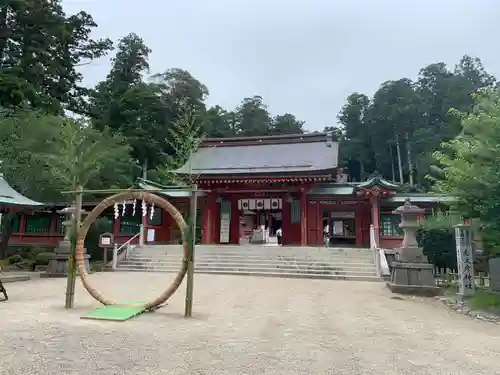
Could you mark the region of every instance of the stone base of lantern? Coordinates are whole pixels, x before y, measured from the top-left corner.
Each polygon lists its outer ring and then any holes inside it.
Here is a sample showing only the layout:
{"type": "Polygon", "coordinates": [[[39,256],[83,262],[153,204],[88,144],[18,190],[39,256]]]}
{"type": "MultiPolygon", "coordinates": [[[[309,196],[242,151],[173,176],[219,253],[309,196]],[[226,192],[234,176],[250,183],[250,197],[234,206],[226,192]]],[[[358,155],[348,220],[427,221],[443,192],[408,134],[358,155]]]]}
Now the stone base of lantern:
{"type": "MultiPolygon", "coordinates": [[[[49,263],[46,271],[39,276],[43,278],[62,277],[68,277],[68,271],[69,259],[71,248],[71,243],[68,241],[62,241],[59,245],[55,250],[55,252],[49,260],[49,263]]],[[[89,273],[90,271],[90,267],[89,263],[90,255],[86,253],[86,249],[84,249],[85,254],[84,255],[86,272],[89,273]]]]}
{"type": "Polygon", "coordinates": [[[440,294],[440,290],[436,285],[436,284],[433,272],[433,265],[426,263],[413,263],[397,261],[392,263],[391,281],[385,284],[394,293],[427,296],[435,296],[440,294]]]}

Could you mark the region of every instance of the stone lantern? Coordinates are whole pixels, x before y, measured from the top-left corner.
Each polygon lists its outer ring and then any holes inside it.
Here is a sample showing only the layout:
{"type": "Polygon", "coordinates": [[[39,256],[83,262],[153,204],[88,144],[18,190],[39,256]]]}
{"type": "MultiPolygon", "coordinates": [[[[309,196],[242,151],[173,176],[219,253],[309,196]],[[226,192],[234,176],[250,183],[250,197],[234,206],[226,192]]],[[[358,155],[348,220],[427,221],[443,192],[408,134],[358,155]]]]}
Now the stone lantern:
{"type": "Polygon", "coordinates": [[[404,205],[397,208],[397,209],[392,212],[401,216],[401,222],[399,226],[404,232],[403,242],[399,250],[399,260],[409,262],[421,262],[428,263],[427,259],[424,255],[422,250],[419,246],[416,238],[418,229],[421,227],[418,221],[420,216],[424,214],[425,210],[415,205],[412,205],[409,198],[406,198],[404,205]]]}
{"type": "MultiPolygon", "coordinates": [[[[51,258],[50,258],[47,270],[43,276],[48,277],[67,277],[68,273],[68,267],[71,250],[71,243],[70,239],[72,226],[74,221],[76,208],[74,202],[72,205],[56,212],[59,214],[66,216],[66,220],[62,224],[65,229],[65,235],[63,240],[59,244],[51,258]]],[[[90,255],[86,254],[86,249],[84,249],[85,267],[88,273],[90,269],[89,263],[90,255]]],[[[86,211],[82,210],[82,215],[86,214],[86,211]]]]}
{"type": "Polygon", "coordinates": [[[439,289],[436,285],[433,272],[434,266],[428,263],[427,257],[423,254],[423,250],[419,246],[416,237],[416,233],[420,226],[418,219],[426,211],[412,204],[407,197],[403,206],[398,207],[393,213],[401,215],[401,220],[400,227],[404,232],[404,236],[402,245],[398,250],[398,258],[392,263],[391,280],[387,285],[390,290],[397,293],[425,295],[431,296],[439,294],[439,289]]]}

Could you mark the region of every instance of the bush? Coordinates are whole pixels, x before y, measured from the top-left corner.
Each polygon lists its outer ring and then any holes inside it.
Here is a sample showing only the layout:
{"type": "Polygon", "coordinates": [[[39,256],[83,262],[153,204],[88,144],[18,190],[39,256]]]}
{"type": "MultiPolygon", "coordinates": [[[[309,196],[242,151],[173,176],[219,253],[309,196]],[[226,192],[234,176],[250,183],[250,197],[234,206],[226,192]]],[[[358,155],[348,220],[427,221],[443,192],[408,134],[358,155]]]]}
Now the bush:
{"type": "Polygon", "coordinates": [[[455,243],[454,233],[452,230],[443,228],[421,228],[418,233],[418,241],[423,250],[424,254],[428,257],[429,262],[433,264],[441,273],[441,270],[448,269],[457,270],[457,261],[455,243]]]}
{"type": "Polygon", "coordinates": [[[35,264],[35,260],[29,259],[24,259],[20,262],[15,264],[14,266],[16,269],[27,270],[34,270],[35,264]]]}
{"type": "Polygon", "coordinates": [[[423,249],[424,254],[428,257],[429,262],[433,264],[439,271],[447,269],[457,270],[457,264],[454,229],[454,226],[462,221],[457,216],[441,214],[439,213],[426,219],[417,234],[419,244],[423,249]]]}
{"type": "Polygon", "coordinates": [[[47,253],[53,251],[53,247],[42,246],[32,245],[20,245],[18,246],[9,246],[7,253],[9,256],[16,255],[20,255],[24,259],[30,259],[35,260],[39,253],[47,253]]]}
{"type": "Polygon", "coordinates": [[[10,265],[12,265],[23,262],[23,260],[24,260],[22,256],[18,254],[12,254],[8,259],[9,266],[10,265]]]}
{"type": "Polygon", "coordinates": [[[42,253],[38,253],[35,258],[35,265],[48,265],[53,253],[48,252],[44,252],[42,253]]]}

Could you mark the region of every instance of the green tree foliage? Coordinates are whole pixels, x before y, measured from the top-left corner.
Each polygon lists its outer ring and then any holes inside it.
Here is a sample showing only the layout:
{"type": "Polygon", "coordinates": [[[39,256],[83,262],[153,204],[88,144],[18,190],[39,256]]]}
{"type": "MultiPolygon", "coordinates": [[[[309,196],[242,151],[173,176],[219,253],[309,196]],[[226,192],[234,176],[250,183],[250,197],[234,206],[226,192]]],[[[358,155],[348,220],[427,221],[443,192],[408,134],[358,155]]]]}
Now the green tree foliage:
{"type": "Polygon", "coordinates": [[[236,136],[237,132],[235,125],[235,116],[234,112],[229,112],[217,105],[208,109],[206,113],[206,117],[204,129],[204,133],[210,137],[217,138],[223,138],[232,137],[236,136]]]}
{"type": "Polygon", "coordinates": [[[169,135],[165,140],[176,153],[168,156],[165,163],[157,168],[155,175],[160,183],[167,185],[183,185],[187,182],[180,180],[178,176],[172,171],[181,167],[186,163],[193,152],[197,150],[202,140],[202,133],[203,125],[202,121],[195,111],[188,111],[174,123],[173,127],[169,129],[169,135]]]}
{"type": "Polygon", "coordinates": [[[456,270],[457,263],[455,237],[454,230],[454,226],[462,222],[460,215],[438,212],[436,214],[426,219],[418,232],[418,243],[423,249],[424,253],[432,264],[437,268],[438,272],[442,273],[447,269],[456,270]]]}
{"type": "Polygon", "coordinates": [[[293,114],[289,113],[285,113],[284,115],[278,115],[274,117],[271,123],[269,134],[271,135],[294,134],[300,134],[305,132],[304,126],[305,122],[297,119],[293,114]]]}
{"type": "MultiPolygon", "coordinates": [[[[90,127],[84,122],[53,115],[48,115],[30,111],[4,111],[0,115],[0,156],[4,177],[15,189],[24,195],[42,202],[66,202],[69,196],[62,196],[61,191],[81,185],[91,188],[127,187],[132,185],[135,165],[130,156],[130,147],[122,137],[110,134],[107,130],[99,131],[90,127]]],[[[2,219],[2,237],[0,245],[0,257],[5,254],[11,230],[10,224],[12,217],[5,214],[2,219]]]]}
{"type": "Polygon", "coordinates": [[[73,188],[80,186],[87,186],[91,181],[95,183],[100,180],[100,188],[104,182],[108,186],[123,186],[127,184],[131,185],[134,168],[134,164],[130,157],[130,147],[125,139],[116,134],[112,134],[106,129],[99,131],[94,129],[82,121],[59,117],[50,120],[57,125],[56,136],[49,141],[48,148],[49,152],[44,152],[36,156],[46,165],[50,176],[56,181],[60,181],[62,186],[73,188]]]}
{"type": "Polygon", "coordinates": [[[0,106],[6,108],[18,107],[40,109],[53,114],[59,114],[66,110],[82,113],[86,112],[85,98],[88,92],[80,83],[83,77],[78,71],[78,67],[104,55],[110,50],[112,44],[109,39],[95,40],[90,37],[92,30],[97,26],[89,14],[82,11],[77,14],[68,16],[63,12],[60,0],[4,0],[0,10],[0,106]]]}
{"type": "Polygon", "coordinates": [[[434,183],[434,190],[457,198],[453,208],[462,216],[474,218],[479,218],[483,226],[485,249],[491,253],[497,253],[500,249],[500,186],[498,182],[500,178],[500,150],[498,146],[500,142],[500,91],[491,89],[476,95],[476,103],[469,113],[456,111],[452,113],[460,123],[462,128],[461,133],[453,139],[442,143],[441,150],[435,152],[434,156],[437,164],[432,167],[432,172],[429,177],[434,183]]]}
{"type": "Polygon", "coordinates": [[[265,105],[261,96],[254,96],[249,98],[245,98],[235,111],[235,126],[237,130],[237,135],[242,136],[250,136],[269,135],[272,123],[272,119],[266,104],[265,105]]]}
{"type": "Polygon", "coordinates": [[[132,148],[132,157],[142,165],[154,167],[163,161],[162,153],[163,148],[159,140],[164,138],[166,134],[165,126],[166,118],[166,104],[162,99],[158,86],[143,82],[143,76],[149,72],[149,64],[148,59],[151,51],[140,37],[135,34],[130,34],[119,41],[116,54],[112,61],[112,68],[104,81],[98,83],[91,96],[92,111],[92,125],[97,129],[109,128],[112,133],[125,135],[132,148]]]}
{"type": "Polygon", "coordinates": [[[494,77],[487,73],[479,59],[465,55],[453,70],[448,69],[444,63],[431,64],[420,71],[416,82],[405,78],[384,82],[369,101],[364,94],[354,93],[348,97],[346,104],[339,114],[339,121],[342,132],[341,152],[344,165],[353,179],[358,181],[377,171],[385,178],[414,187],[429,188],[430,182],[424,178],[429,172],[433,153],[443,141],[447,141],[458,135],[461,130],[460,121],[449,111],[456,109],[465,112],[471,111],[473,104],[473,94],[486,90],[494,86],[496,81],[494,77]]]}
{"type": "Polygon", "coordinates": [[[11,185],[25,195],[40,201],[63,201],[60,191],[79,184],[90,185],[95,188],[105,188],[111,186],[119,186],[126,187],[132,185],[134,171],[137,167],[130,156],[130,146],[126,143],[126,139],[117,135],[112,135],[108,130],[98,131],[91,128],[85,122],[58,116],[40,114],[32,111],[8,112],[0,116],[0,158],[4,175],[11,185]]]}

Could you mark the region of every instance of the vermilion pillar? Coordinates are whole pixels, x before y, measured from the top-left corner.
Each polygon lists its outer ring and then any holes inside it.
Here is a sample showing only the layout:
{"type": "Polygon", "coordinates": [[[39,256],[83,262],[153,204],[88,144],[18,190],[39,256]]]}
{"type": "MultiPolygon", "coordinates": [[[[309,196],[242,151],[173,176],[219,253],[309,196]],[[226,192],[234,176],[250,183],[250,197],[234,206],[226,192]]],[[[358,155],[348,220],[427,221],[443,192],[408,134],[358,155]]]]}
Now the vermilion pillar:
{"type": "Polygon", "coordinates": [[[141,223],[143,227],[143,233],[144,243],[147,244],[148,240],[148,234],[147,236],[148,230],[148,222],[149,212],[148,210],[148,214],[141,217],[141,223]]]}
{"type": "Polygon", "coordinates": [[[371,206],[372,218],[372,222],[374,229],[375,241],[378,247],[379,245],[380,247],[380,205],[379,196],[377,195],[373,195],[371,196],[370,197],[371,206]]]}
{"type": "Polygon", "coordinates": [[[203,211],[202,226],[203,224],[203,233],[202,244],[211,244],[215,243],[215,239],[214,234],[215,234],[216,206],[216,198],[215,194],[209,193],[206,202],[205,208],[203,211]]]}
{"type": "Polygon", "coordinates": [[[115,238],[120,234],[120,230],[121,218],[119,215],[118,217],[114,219],[113,226],[113,234],[115,237],[115,238]]]}
{"type": "Polygon", "coordinates": [[[363,213],[359,202],[355,211],[355,227],[356,243],[356,247],[360,249],[363,245],[363,220],[362,215],[363,213]]]}
{"type": "Polygon", "coordinates": [[[303,188],[301,188],[300,201],[300,208],[301,218],[300,222],[301,230],[301,246],[307,246],[307,199],[306,190],[303,188]]]}

